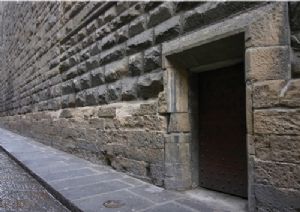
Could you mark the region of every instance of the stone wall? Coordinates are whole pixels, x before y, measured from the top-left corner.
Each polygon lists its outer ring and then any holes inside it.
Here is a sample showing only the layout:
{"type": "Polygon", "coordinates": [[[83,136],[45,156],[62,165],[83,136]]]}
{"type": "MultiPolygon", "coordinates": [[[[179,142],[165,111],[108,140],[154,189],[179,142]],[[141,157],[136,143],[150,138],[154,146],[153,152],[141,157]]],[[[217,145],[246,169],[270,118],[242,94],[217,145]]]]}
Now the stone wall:
{"type": "MultiPolygon", "coordinates": [[[[223,23],[244,14],[249,14],[253,11],[276,3],[237,2],[68,2],[14,2],[1,4],[2,9],[0,75],[0,125],[53,146],[97,163],[103,163],[164,187],[166,180],[180,174],[176,168],[175,153],[190,160],[184,151],[189,150],[189,137],[180,131],[188,132],[188,116],[168,113],[168,99],[165,94],[168,80],[162,57],[163,46],[174,40],[185,42],[184,37],[193,33],[211,27],[222,28],[223,23]],[[177,142],[184,139],[183,145],[174,145],[174,138],[179,138],[177,142]],[[165,151],[167,147],[172,147],[172,151],[165,151]],[[172,163],[165,165],[170,158],[172,163]]],[[[299,206],[299,150],[299,128],[300,89],[299,72],[299,3],[289,3],[293,63],[290,59],[290,38],[280,31],[289,32],[288,22],[281,22],[287,13],[287,3],[282,3],[282,7],[274,7],[269,16],[263,15],[261,20],[250,26],[256,29],[256,34],[251,34],[260,42],[256,43],[246,37],[247,50],[245,60],[250,61],[253,69],[247,87],[249,95],[247,99],[252,115],[253,130],[248,134],[249,174],[251,210],[269,211],[293,210],[299,206]],[[264,70],[273,70],[273,75],[266,75],[264,70]],[[292,63],[292,75],[288,69],[292,63]],[[282,59],[285,63],[281,64],[278,59],[282,59]]],[[[189,168],[184,166],[181,171],[190,172],[189,168]]],[[[214,32],[213,30],[206,32],[204,37],[214,32]]],[[[254,12],[251,20],[258,17],[254,12]]]]}

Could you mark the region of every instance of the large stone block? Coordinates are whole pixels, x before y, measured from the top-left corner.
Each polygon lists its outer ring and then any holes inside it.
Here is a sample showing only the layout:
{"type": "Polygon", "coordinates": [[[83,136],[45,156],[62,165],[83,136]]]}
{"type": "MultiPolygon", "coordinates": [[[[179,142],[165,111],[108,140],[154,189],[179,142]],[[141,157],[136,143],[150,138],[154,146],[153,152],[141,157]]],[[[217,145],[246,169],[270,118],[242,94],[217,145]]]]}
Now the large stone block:
{"type": "Polygon", "coordinates": [[[280,104],[285,106],[292,107],[299,107],[300,105],[300,79],[292,79],[286,84],[285,88],[281,91],[280,100],[280,104]]]}
{"type": "Polygon", "coordinates": [[[274,135],[258,135],[253,137],[254,143],[254,149],[256,157],[262,160],[276,161],[280,162],[297,163],[298,160],[299,162],[300,156],[300,137],[298,136],[292,136],[286,135],[282,136],[274,135]]]}
{"type": "Polygon", "coordinates": [[[269,81],[265,81],[254,83],[253,86],[253,107],[256,108],[261,108],[278,106],[280,102],[280,95],[282,90],[286,84],[287,82],[284,80],[267,80],[269,81]]]}
{"type": "Polygon", "coordinates": [[[274,80],[278,80],[287,79],[290,77],[290,67],[289,48],[286,46],[276,46],[274,47],[262,47],[250,48],[246,50],[246,78],[252,81],[274,80]]]}
{"type": "Polygon", "coordinates": [[[122,44],[119,45],[107,50],[107,51],[101,53],[101,64],[106,64],[111,62],[114,61],[121,59],[124,55],[125,51],[125,46],[122,44]]]}
{"type": "Polygon", "coordinates": [[[142,32],[146,29],[146,20],[147,20],[145,15],[143,15],[139,17],[135,20],[129,24],[129,36],[132,37],[142,32]]]}
{"type": "Polygon", "coordinates": [[[299,184],[300,174],[300,168],[297,164],[293,164],[274,162],[261,161],[257,160],[256,162],[255,160],[255,165],[254,173],[255,183],[258,184],[271,185],[275,187],[280,187],[298,189],[300,188],[300,182],[299,184]]]}
{"type": "Polygon", "coordinates": [[[158,68],[161,66],[161,46],[156,46],[146,50],[144,54],[144,70],[148,72],[158,68]]]}
{"type": "Polygon", "coordinates": [[[139,34],[132,38],[128,40],[127,45],[127,53],[131,54],[144,49],[152,45],[153,39],[153,29],[149,29],[149,30],[142,32],[144,33],[139,34]]]}
{"type": "Polygon", "coordinates": [[[142,75],[140,74],[143,73],[144,66],[143,65],[143,55],[142,53],[139,53],[129,56],[129,71],[132,76],[142,75]]]}
{"type": "Polygon", "coordinates": [[[91,86],[93,87],[103,84],[105,82],[104,73],[104,68],[100,67],[96,69],[92,71],[91,70],[90,76],[91,74],[91,86]]]}
{"type": "Polygon", "coordinates": [[[190,120],[190,114],[188,113],[171,113],[170,118],[168,129],[168,131],[169,133],[174,132],[189,132],[191,131],[190,120]]]}
{"type": "Polygon", "coordinates": [[[274,46],[279,45],[289,45],[289,32],[288,9],[288,4],[281,2],[279,3],[275,3],[271,10],[262,15],[250,25],[246,32],[246,47],[274,46]]]}
{"type": "Polygon", "coordinates": [[[138,95],[144,99],[147,99],[157,97],[159,92],[163,90],[163,74],[160,70],[159,72],[156,72],[144,75],[140,77],[139,76],[137,87],[138,91],[138,95]]]}
{"type": "Polygon", "coordinates": [[[118,80],[122,77],[126,75],[127,75],[128,71],[128,60],[129,59],[125,58],[121,60],[107,65],[105,67],[105,81],[108,82],[113,82],[118,80]]]}
{"type": "Polygon", "coordinates": [[[254,112],[254,133],[259,134],[270,134],[291,135],[299,135],[300,133],[300,110],[294,109],[271,109],[269,110],[258,110],[254,112]]]}
{"type": "Polygon", "coordinates": [[[160,43],[164,41],[172,39],[176,37],[180,34],[180,16],[175,16],[159,25],[157,27],[156,26],[154,31],[155,39],[155,43],[160,43]]]}
{"type": "Polygon", "coordinates": [[[129,101],[129,100],[133,100],[137,98],[137,88],[136,90],[137,84],[137,78],[127,78],[122,80],[122,92],[121,96],[122,100],[129,101]]]}
{"type": "Polygon", "coordinates": [[[174,8],[174,3],[172,2],[165,2],[153,10],[149,13],[148,26],[148,28],[150,28],[170,18],[172,15],[174,8]]]}

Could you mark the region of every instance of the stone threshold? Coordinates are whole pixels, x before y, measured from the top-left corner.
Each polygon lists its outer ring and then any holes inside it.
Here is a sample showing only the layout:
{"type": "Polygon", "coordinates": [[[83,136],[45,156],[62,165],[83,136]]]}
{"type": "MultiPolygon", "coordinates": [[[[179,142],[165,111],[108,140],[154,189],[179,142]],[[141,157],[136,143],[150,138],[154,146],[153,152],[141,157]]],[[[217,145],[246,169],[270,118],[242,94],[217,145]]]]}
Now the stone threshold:
{"type": "Polygon", "coordinates": [[[117,211],[125,212],[130,211],[157,212],[169,211],[176,212],[217,211],[232,211],[231,205],[227,206],[223,204],[212,203],[204,199],[194,198],[191,194],[169,191],[164,189],[142,181],[120,172],[115,171],[111,167],[95,164],[72,155],[58,150],[35,141],[33,139],[21,136],[10,131],[0,128],[0,147],[12,158],[17,162],[45,187],[48,191],[71,211],[86,211],[91,212],[108,211],[112,212],[117,211]]]}

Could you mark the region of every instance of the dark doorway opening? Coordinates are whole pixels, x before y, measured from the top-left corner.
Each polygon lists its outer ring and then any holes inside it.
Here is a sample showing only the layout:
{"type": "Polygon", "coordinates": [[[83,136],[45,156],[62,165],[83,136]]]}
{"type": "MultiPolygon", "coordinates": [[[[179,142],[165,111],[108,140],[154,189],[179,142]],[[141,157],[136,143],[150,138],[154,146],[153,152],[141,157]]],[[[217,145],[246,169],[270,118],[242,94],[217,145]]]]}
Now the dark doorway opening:
{"type": "Polygon", "coordinates": [[[228,67],[210,71],[206,71],[201,73],[192,73],[190,78],[194,89],[193,93],[197,93],[197,125],[195,125],[198,139],[199,163],[199,185],[202,187],[242,197],[247,198],[247,159],[246,136],[246,105],[245,88],[244,65],[241,63],[236,65],[232,65],[228,67]]]}

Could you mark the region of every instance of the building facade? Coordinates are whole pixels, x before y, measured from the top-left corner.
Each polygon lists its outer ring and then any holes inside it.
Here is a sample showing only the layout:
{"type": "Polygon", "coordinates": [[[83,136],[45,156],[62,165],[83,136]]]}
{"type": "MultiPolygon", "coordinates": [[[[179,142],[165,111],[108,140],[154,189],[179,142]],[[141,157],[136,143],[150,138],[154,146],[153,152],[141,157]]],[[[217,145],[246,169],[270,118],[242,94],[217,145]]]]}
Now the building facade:
{"type": "Polygon", "coordinates": [[[249,211],[300,211],[300,10],[300,4],[296,2],[104,2],[22,2],[21,3],[1,3],[1,35],[0,122],[1,126],[96,163],[106,164],[137,177],[168,189],[185,190],[202,187],[242,197],[248,200],[249,211]]]}

